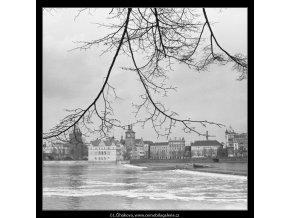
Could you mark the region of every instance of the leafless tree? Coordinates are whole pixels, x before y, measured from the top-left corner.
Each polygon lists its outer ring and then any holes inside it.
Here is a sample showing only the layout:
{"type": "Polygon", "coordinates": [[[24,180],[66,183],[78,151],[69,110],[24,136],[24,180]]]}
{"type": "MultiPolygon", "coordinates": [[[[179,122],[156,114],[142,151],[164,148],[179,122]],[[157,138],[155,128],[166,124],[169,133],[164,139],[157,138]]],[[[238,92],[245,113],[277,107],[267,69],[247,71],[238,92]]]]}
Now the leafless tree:
{"type": "MultiPolygon", "coordinates": [[[[113,8],[109,14],[109,18],[119,20],[119,24],[96,24],[102,27],[107,27],[113,31],[101,38],[90,41],[78,41],[76,47],[72,50],[85,50],[100,45],[107,46],[104,52],[115,51],[114,55],[103,84],[95,98],[87,107],[68,110],[69,114],[47,133],[42,134],[45,140],[55,139],[60,140],[67,140],[68,132],[75,132],[77,128],[81,128],[85,134],[97,134],[101,137],[106,137],[114,127],[125,129],[125,125],[115,118],[112,104],[117,97],[114,87],[109,84],[109,79],[118,56],[125,55],[132,60],[132,66],[123,66],[123,69],[135,72],[145,92],[140,96],[142,103],[134,104],[136,121],[132,124],[138,124],[144,127],[146,123],[151,123],[152,127],[158,136],[169,136],[176,124],[181,124],[184,132],[189,133],[193,132],[201,136],[206,134],[198,130],[197,126],[206,127],[210,125],[223,126],[223,124],[204,120],[182,119],[177,113],[166,108],[164,104],[153,97],[158,94],[166,97],[169,92],[177,89],[167,85],[168,73],[174,63],[184,64],[197,71],[203,71],[213,64],[219,64],[223,65],[231,63],[234,70],[239,73],[238,80],[247,79],[247,57],[241,54],[231,54],[221,46],[215,35],[205,8],[113,8]],[[147,113],[145,118],[138,118],[141,110],[147,113]],[[205,37],[206,30],[209,37],[205,37]],[[99,126],[94,125],[99,121],[99,126]]],[[[92,13],[90,8],[79,9],[75,19],[85,12],[92,13]]]]}

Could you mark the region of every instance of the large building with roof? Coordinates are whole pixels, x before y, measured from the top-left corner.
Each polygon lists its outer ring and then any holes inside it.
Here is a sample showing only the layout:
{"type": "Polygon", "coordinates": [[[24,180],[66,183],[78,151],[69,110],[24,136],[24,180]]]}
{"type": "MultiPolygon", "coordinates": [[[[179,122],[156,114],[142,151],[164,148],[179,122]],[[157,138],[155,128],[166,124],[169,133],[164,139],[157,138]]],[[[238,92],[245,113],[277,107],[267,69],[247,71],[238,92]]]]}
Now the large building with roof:
{"type": "Polygon", "coordinates": [[[169,152],[169,143],[167,142],[157,142],[150,145],[150,159],[170,159],[169,152]]]}
{"type": "Polygon", "coordinates": [[[227,149],[229,158],[230,157],[242,157],[247,156],[248,148],[248,134],[246,133],[239,133],[235,132],[231,126],[225,131],[225,140],[226,138],[225,148],[227,149]]]}
{"type": "Polygon", "coordinates": [[[185,139],[183,138],[178,138],[180,139],[174,138],[169,140],[168,145],[169,159],[182,159],[184,158],[185,148],[185,139]]]}
{"type": "Polygon", "coordinates": [[[218,149],[222,147],[222,144],[220,143],[216,140],[202,140],[200,141],[196,141],[193,143],[191,143],[191,154],[192,158],[196,158],[213,157],[217,157],[218,151],[218,149]]]}
{"type": "Polygon", "coordinates": [[[91,141],[91,145],[88,146],[88,161],[101,162],[114,162],[114,164],[117,160],[117,143],[114,139],[113,136],[112,138],[108,138],[105,140],[95,139],[97,140],[91,141]]]}
{"type": "Polygon", "coordinates": [[[133,150],[132,151],[132,159],[144,159],[145,157],[144,143],[142,138],[140,139],[135,139],[135,145],[133,150]]]}
{"type": "Polygon", "coordinates": [[[247,157],[248,155],[248,143],[247,136],[243,136],[242,134],[242,137],[238,137],[234,138],[234,144],[233,142],[234,147],[233,152],[235,157],[247,157]]]}

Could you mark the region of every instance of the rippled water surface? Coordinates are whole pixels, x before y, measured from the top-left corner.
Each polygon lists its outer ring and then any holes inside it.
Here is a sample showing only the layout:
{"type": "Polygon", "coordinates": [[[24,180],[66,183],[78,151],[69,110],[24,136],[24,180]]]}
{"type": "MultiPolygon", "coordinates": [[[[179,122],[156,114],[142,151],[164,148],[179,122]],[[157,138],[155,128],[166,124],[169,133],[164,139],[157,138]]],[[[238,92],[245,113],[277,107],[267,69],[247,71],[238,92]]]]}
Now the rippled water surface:
{"type": "Polygon", "coordinates": [[[129,210],[156,210],[160,209],[177,210],[216,209],[247,209],[247,177],[241,176],[219,174],[205,173],[181,170],[155,171],[145,171],[141,168],[135,167],[128,165],[102,164],[103,165],[84,162],[77,162],[69,161],[67,162],[44,162],[43,167],[43,209],[48,210],[54,209],[63,210],[112,210],[116,209],[129,210]]]}

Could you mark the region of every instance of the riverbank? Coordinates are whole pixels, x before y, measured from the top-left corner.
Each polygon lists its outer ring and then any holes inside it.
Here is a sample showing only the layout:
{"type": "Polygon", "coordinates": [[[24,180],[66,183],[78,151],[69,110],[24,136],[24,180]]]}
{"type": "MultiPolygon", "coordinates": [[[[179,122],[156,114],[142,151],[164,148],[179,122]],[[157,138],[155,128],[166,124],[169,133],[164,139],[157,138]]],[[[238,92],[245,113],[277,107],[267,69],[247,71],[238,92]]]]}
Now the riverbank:
{"type": "Polygon", "coordinates": [[[184,170],[195,171],[199,172],[212,173],[226,174],[233,175],[247,176],[247,163],[211,163],[203,164],[209,167],[201,168],[193,168],[193,164],[191,163],[133,163],[132,165],[138,166],[141,167],[147,167],[142,169],[148,171],[173,170],[177,170],[175,169],[184,170]]]}

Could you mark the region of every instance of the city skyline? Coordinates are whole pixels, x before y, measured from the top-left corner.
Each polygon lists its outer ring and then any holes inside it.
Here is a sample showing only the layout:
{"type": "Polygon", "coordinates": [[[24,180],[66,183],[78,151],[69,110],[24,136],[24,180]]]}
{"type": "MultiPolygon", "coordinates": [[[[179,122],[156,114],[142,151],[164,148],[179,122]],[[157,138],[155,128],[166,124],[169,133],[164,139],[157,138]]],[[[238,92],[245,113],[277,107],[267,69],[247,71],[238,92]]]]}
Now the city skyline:
{"type": "MultiPolygon", "coordinates": [[[[202,136],[205,138],[201,138],[196,140],[192,140],[190,141],[186,140],[184,136],[178,137],[167,137],[169,138],[162,140],[164,141],[156,141],[142,137],[143,136],[134,137],[137,139],[141,139],[144,141],[150,141],[154,143],[165,142],[176,140],[179,140],[184,139],[185,141],[185,146],[189,146],[196,141],[200,141],[215,140],[221,143],[225,143],[227,140],[227,132],[229,132],[231,131],[237,134],[248,134],[245,132],[238,132],[234,130],[230,125],[229,128],[226,128],[225,135],[225,140],[220,141],[215,139],[215,137],[210,137],[209,134],[207,133],[205,134],[208,134],[208,136],[202,136]]],[[[90,136],[90,140],[87,140],[87,138],[82,137],[82,142],[87,145],[93,144],[92,143],[92,141],[101,140],[105,140],[113,138],[118,142],[120,142],[126,138],[126,132],[129,130],[129,126],[127,129],[123,130],[123,135],[122,133],[120,137],[116,137],[115,135],[107,135],[109,136],[102,138],[96,137],[95,138],[93,134],[91,138],[90,136]]],[[[58,144],[61,142],[57,142],[47,141],[48,143],[45,142],[43,143],[49,145],[54,144],[58,144]]],[[[69,142],[69,140],[67,141],[62,142],[63,144],[69,142]]],[[[136,133],[133,128],[131,127],[130,127],[135,133],[136,135],[137,131],[136,133]]]]}

